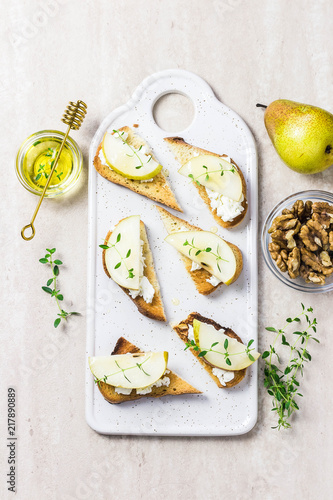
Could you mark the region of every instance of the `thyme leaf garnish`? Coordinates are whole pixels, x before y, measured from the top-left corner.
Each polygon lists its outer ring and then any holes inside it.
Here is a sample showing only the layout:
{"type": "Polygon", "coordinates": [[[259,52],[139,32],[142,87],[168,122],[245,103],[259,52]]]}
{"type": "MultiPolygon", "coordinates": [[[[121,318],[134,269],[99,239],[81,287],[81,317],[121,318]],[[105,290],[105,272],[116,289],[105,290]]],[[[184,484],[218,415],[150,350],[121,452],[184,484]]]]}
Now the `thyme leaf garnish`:
{"type": "Polygon", "coordinates": [[[190,348],[197,352],[199,357],[206,357],[207,353],[212,352],[220,354],[224,356],[226,363],[230,366],[232,366],[232,361],[231,363],[230,357],[241,354],[246,353],[250,360],[254,362],[254,357],[252,356],[251,351],[254,351],[254,348],[250,348],[254,341],[252,338],[245,347],[245,350],[240,352],[234,353],[229,353],[228,350],[229,343],[228,339],[225,339],[223,347],[224,347],[224,351],[214,349],[220,342],[215,342],[211,344],[210,348],[201,349],[194,340],[190,340],[186,342],[186,346],[184,350],[190,348]]]}
{"type": "Polygon", "coordinates": [[[197,247],[194,243],[194,236],[191,241],[190,243],[186,238],[186,240],[183,244],[183,246],[189,246],[190,248],[188,252],[189,257],[191,257],[191,252],[195,250],[195,256],[201,255],[199,254],[203,252],[209,253],[215,257],[216,259],[216,264],[218,268],[219,272],[221,272],[221,270],[219,262],[221,261],[228,262],[228,260],[222,258],[220,254],[219,253],[219,244],[217,247],[217,253],[213,252],[211,247],[201,248],[197,247]]]}
{"type": "MultiPolygon", "coordinates": [[[[131,149],[132,153],[133,154],[126,154],[126,156],[131,157],[131,158],[135,156],[136,156],[139,162],[139,165],[134,168],[139,169],[140,169],[145,166],[143,162],[138,154],[139,150],[140,152],[142,148],[142,145],[141,144],[139,148],[137,153],[136,149],[130,145],[122,136],[124,133],[125,132],[120,133],[119,130],[113,129],[113,133],[118,135],[118,137],[122,140],[123,144],[128,146],[131,149]]],[[[148,159],[147,163],[150,161],[151,157],[150,155],[149,161],[148,159]]]]}
{"type": "Polygon", "coordinates": [[[119,251],[116,246],[121,240],[121,233],[118,233],[116,240],[116,243],[109,246],[110,245],[103,244],[99,245],[99,247],[106,250],[109,249],[114,248],[117,252],[120,258],[120,260],[114,267],[114,269],[117,269],[123,265],[126,267],[128,274],[127,279],[131,279],[135,277],[135,275],[133,272],[133,268],[129,269],[125,261],[125,260],[129,258],[131,254],[131,249],[128,250],[125,257],[123,257],[119,251]]]}
{"type": "Polygon", "coordinates": [[[201,185],[200,181],[198,179],[202,177],[205,177],[206,182],[210,179],[210,175],[214,173],[220,173],[220,176],[223,176],[225,172],[228,172],[235,173],[236,171],[235,167],[233,166],[229,169],[224,168],[222,164],[220,163],[219,162],[220,168],[221,169],[215,170],[209,170],[207,166],[205,165],[201,165],[204,170],[204,172],[200,174],[196,177],[195,178],[193,174],[188,174],[188,177],[199,186],[201,185]]]}
{"type": "Polygon", "coordinates": [[[146,363],[150,358],[151,356],[147,357],[142,363],[137,363],[134,365],[126,368],[122,368],[119,364],[117,360],[115,360],[115,363],[119,369],[119,371],[106,375],[105,375],[99,379],[95,377],[94,379],[95,383],[100,384],[101,381],[107,383],[107,379],[114,376],[120,374],[118,373],[122,373],[125,379],[130,383],[131,383],[130,379],[127,376],[125,372],[129,370],[131,370],[137,368],[141,371],[147,376],[151,376],[142,368],[142,365],[146,363]]]}

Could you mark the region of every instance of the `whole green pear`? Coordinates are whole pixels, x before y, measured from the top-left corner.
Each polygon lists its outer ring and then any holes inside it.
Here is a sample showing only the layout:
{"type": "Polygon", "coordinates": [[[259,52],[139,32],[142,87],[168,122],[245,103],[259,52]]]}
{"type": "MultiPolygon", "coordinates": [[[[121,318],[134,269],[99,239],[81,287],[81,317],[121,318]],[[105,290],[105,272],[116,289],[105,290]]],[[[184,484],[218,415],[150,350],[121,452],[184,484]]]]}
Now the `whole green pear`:
{"type": "Polygon", "coordinates": [[[297,172],[305,174],[312,174],[320,172],[326,169],[333,164],[333,115],[323,109],[313,106],[282,99],[273,102],[266,108],[264,118],[267,131],[278,154],[288,167],[297,172]]]}

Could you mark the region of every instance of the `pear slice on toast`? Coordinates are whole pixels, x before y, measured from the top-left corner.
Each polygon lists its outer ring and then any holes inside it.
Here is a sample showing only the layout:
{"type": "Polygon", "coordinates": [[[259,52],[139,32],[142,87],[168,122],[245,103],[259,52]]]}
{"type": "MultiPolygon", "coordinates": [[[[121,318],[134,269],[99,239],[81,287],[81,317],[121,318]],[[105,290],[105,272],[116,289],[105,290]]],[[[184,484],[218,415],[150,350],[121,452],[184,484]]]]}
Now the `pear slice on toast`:
{"type": "MultiPolygon", "coordinates": [[[[97,172],[109,181],[127,188],[141,195],[148,197],[154,201],[165,205],[175,210],[182,212],[182,209],[177,201],[175,196],[171,189],[171,188],[162,169],[158,174],[147,182],[127,178],[114,170],[108,165],[106,161],[101,159],[102,143],[98,147],[94,159],[94,165],[97,172]]],[[[125,126],[118,130],[128,133],[127,142],[136,148],[140,148],[140,146],[144,146],[146,150],[150,149],[146,142],[135,132],[129,127],[125,126]]],[[[152,153],[149,154],[155,159],[152,153]]]]}
{"type": "MultiPolygon", "coordinates": [[[[101,382],[98,385],[100,391],[102,395],[109,403],[118,404],[123,402],[136,400],[149,397],[156,398],[164,396],[171,396],[187,394],[201,394],[201,392],[192,386],[172,371],[170,369],[166,376],[171,380],[169,386],[153,387],[151,392],[144,395],[136,393],[134,389],[130,395],[119,394],[115,392],[115,388],[111,385],[101,382]]],[[[142,352],[138,347],[131,343],[123,337],[120,337],[117,342],[112,355],[131,353],[138,353],[142,352]]]]}
{"type": "MultiPolygon", "coordinates": [[[[214,286],[208,280],[212,278],[212,274],[203,268],[192,271],[192,260],[188,257],[181,253],[179,254],[186,269],[193,281],[199,293],[204,295],[208,295],[224,284],[221,282],[214,286]]],[[[158,206],[156,206],[166,229],[169,234],[180,231],[184,231],[186,229],[192,231],[202,231],[202,229],[193,225],[182,219],[172,214],[163,208],[158,206]]],[[[231,249],[236,259],[236,271],[230,283],[235,281],[239,276],[242,270],[243,262],[241,252],[237,246],[227,241],[226,242],[231,249]]]]}
{"type": "MultiPolygon", "coordinates": [[[[140,224],[140,237],[143,242],[142,252],[145,259],[145,267],[144,265],[143,275],[147,278],[154,289],[154,296],[151,303],[147,303],[142,296],[139,295],[135,298],[132,297],[129,289],[119,285],[122,289],[135,304],[141,314],[150,318],[161,321],[166,321],[166,317],[163,305],[160,288],[154,266],[153,256],[151,251],[147,234],[143,221],[141,219],[140,224]]],[[[104,271],[109,278],[111,278],[106,261],[106,254],[107,250],[103,249],[102,259],[104,271]]],[[[107,245],[113,231],[109,231],[105,238],[104,245],[107,245]]]]}
{"type": "MultiPolygon", "coordinates": [[[[229,328],[225,328],[213,320],[203,317],[199,313],[193,312],[187,318],[176,325],[173,328],[182,341],[186,344],[189,340],[189,328],[193,326],[193,322],[195,319],[199,321],[213,326],[217,330],[224,329],[224,333],[229,337],[243,343],[239,336],[234,331],[229,328]]],[[[244,379],[246,372],[246,368],[238,371],[234,371],[234,378],[223,385],[217,376],[213,374],[214,367],[207,363],[204,358],[199,356],[197,351],[190,347],[189,349],[192,353],[195,356],[218,386],[220,388],[230,388],[240,383],[244,379]]]]}
{"type": "MultiPolygon", "coordinates": [[[[217,209],[212,209],[211,201],[206,191],[206,187],[200,184],[193,182],[199,193],[199,194],[208,207],[217,223],[223,227],[229,229],[236,226],[242,222],[246,214],[248,205],[247,200],[247,192],[245,179],[241,170],[232,159],[231,161],[230,159],[232,167],[236,170],[239,175],[242,187],[243,202],[242,200],[241,204],[243,211],[232,220],[224,221],[217,213],[217,209]]],[[[199,155],[207,155],[222,158],[228,158],[227,155],[220,155],[189,144],[179,137],[170,137],[163,139],[165,140],[178,161],[182,166],[199,155]]]]}

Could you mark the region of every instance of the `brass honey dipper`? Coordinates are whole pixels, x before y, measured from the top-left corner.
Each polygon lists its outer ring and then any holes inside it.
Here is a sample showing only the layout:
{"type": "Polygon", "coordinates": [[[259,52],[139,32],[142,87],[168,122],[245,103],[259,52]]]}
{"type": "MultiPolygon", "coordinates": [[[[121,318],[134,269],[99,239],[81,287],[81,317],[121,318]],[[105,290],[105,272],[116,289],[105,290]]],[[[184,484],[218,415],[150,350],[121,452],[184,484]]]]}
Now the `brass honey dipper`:
{"type": "Polygon", "coordinates": [[[40,207],[51,180],[53,174],[57,166],[57,164],[68,136],[71,129],[75,130],[79,129],[82,123],[87,111],[87,105],[83,101],[79,100],[75,103],[71,101],[68,105],[62,118],[62,122],[68,125],[67,131],[60,146],[59,150],[55,159],[50,173],[32,218],[29,224],[23,227],[21,231],[21,235],[24,240],[30,240],[35,236],[35,231],[34,222],[38,213],[40,207]],[[31,228],[31,235],[27,236],[23,233],[29,228],[31,228]]]}

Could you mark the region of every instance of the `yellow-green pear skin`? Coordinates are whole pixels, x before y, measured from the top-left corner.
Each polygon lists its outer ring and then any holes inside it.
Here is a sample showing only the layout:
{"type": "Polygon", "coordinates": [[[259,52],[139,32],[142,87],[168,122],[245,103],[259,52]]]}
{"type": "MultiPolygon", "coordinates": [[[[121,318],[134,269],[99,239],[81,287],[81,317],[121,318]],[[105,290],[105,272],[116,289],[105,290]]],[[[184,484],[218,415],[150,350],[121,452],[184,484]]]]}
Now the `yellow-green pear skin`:
{"type": "Polygon", "coordinates": [[[266,108],[264,118],[267,131],[278,154],[288,167],[299,173],[308,174],[312,174],[320,172],[326,169],[333,164],[333,115],[330,113],[320,108],[288,100],[281,99],[273,102],[266,108]]]}

